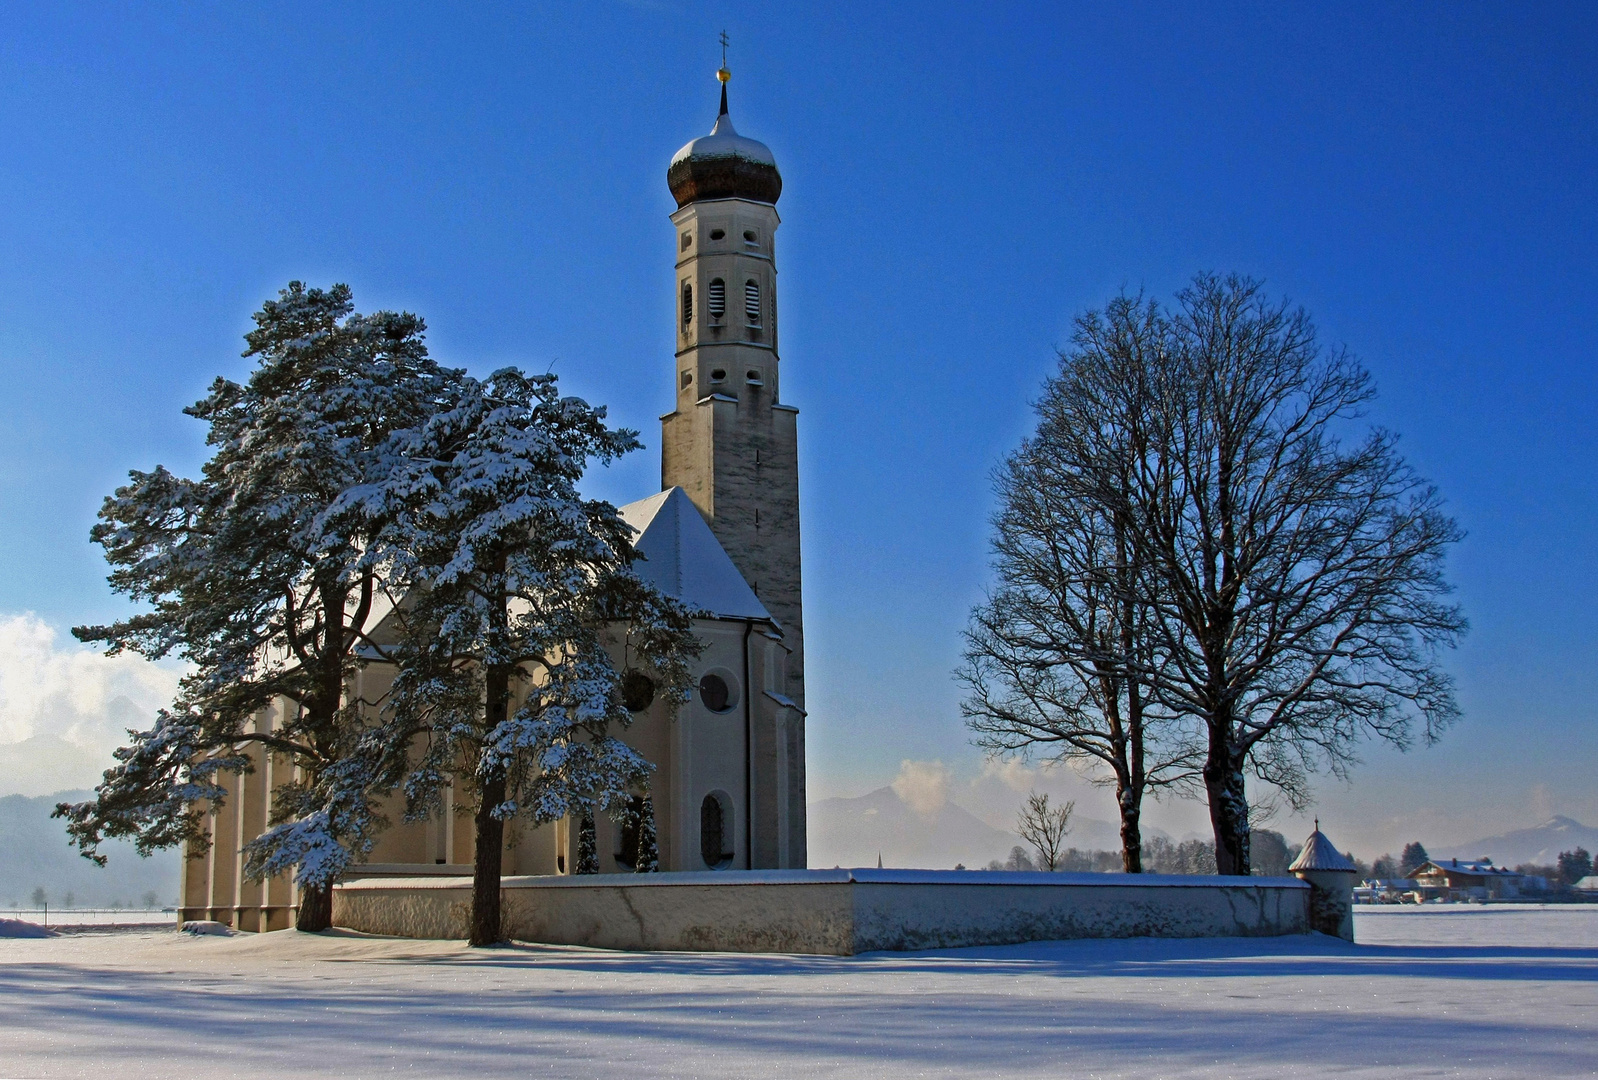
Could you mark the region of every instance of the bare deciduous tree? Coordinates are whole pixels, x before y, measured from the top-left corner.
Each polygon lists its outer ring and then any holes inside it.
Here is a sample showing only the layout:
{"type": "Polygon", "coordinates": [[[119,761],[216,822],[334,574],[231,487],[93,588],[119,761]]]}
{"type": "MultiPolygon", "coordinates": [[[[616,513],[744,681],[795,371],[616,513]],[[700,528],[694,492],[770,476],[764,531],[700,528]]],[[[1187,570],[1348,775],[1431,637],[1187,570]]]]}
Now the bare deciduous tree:
{"type": "Polygon", "coordinates": [[[1107,765],[1121,797],[1124,848],[1130,835],[1128,812],[1163,769],[1169,782],[1185,779],[1189,747],[1164,726],[1180,720],[1202,744],[1202,777],[1209,805],[1218,873],[1247,874],[1250,870],[1248,773],[1273,785],[1297,808],[1308,800],[1308,775],[1318,768],[1345,775],[1363,737],[1408,747],[1417,735],[1429,743],[1458,715],[1451,683],[1437,660],[1467,629],[1443,573],[1444,554],[1462,535],[1432,486],[1402,460],[1394,434],[1377,428],[1348,437],[1375,393],[1368,373],[1346,350],[1323,347],[1307,314],[1267,300],[1254,280],[1200,275],[1166,316],[1155,303],[1127,297],[1083,318],[1039,409],[1040,431],[1001,469],[996,548],[1000,583],[967,632],[967,717],[990,751],[1024,753],[1052,743],[1061,758],[1107,765]],[[1136,785],[1138,753],[1144,754],[1144,789],[1136,785]]]}
{"type": "Polygon", "coordinates": [[[1140,561],[1139,598],[1153,609],[1158,662],[1144,672],[1151,691],[1166,707],[1198,719],[1207,743],[1203,770],[1220,874],[1249,873],[1248,771],[1278,787],[1296,807],[1307,799],[1307,774],[1322,765],[1339,776],[1356,760],[1356,743],[1369,736],[1406,748],[1416,733],[1431,742],[1458,714],[1449,677],[1439,668],[1438,653],[1454,645],[1467,627],[1443,574],[1444,553],[1463,533],[1443,511],[1438,491],[1402,460],[1394,433],[1374,428],[1346,443],[1343,438],[1375,394],[1369,374],[1346,350],[1322,347],[1308,314],[1265,298],[1257,281],[1201,275],[1179,295],[1175,313],[1141,354],[1160,358],[1140,388],[1152,449],[1135,463],[1130,486],[1123,462],[1103,462],[1100,491],[1114,512],[1127,515],[1140,561]]]}
{"type": "Polygon", "coordinates": [[[1143,870],[1140,811],[1146,793],[1197,781],[1203,747],[1145,692],[1146,674],[1156,666],[1151,606],[1140,595],[1141,548],[1131,533],[1134,485],[1160,462],[1149,460],[1146,370],[1160,360],[1141,351],[1159,347],[1169,334],[1155,305],[1122,298],[1104,319],[1092,313],[1079,320],[1074,342],[1038,404],[1039,428],[999,469],[994,480],[1000,503],[993,544],[998,583],[985,604],[974,611],[966,635],[965,663],[957,674],[970,690],[962,708],[978,745],[998,756],[1039,754],[1074,765],[1096,781],[1114,784],[1120,824],[1123,869],[1134,874],[1143,870]],[[1113,498],[1106,498],[1105,485],[1121,489],[1113,498]]]}
{"type": "Polygon", "coordinates": [[[1048,794],[1034,792],[1029,795],[1018,818],[1018,834],[1032,846],[1038,857],[1037,867],[1051,872],[1057,870],[1064,851],[1064,840],[1070,831],[1070,820],[1075,808],[1074,800],[1057,807],[1050,807],[1048,794]]]}

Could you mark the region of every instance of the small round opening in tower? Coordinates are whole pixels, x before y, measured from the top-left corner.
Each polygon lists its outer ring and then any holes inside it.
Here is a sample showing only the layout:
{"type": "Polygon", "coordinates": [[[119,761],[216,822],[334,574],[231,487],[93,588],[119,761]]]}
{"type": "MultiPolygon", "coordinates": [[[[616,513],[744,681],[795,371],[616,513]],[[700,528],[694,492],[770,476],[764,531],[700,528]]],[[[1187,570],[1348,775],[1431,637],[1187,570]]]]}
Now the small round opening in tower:
{"type": "Polygon", "coordinates": [[[726,371],[723,369],[715,369],[711,371],[711,382],[716,383],[724,381],[726,377],[726,371]]]}

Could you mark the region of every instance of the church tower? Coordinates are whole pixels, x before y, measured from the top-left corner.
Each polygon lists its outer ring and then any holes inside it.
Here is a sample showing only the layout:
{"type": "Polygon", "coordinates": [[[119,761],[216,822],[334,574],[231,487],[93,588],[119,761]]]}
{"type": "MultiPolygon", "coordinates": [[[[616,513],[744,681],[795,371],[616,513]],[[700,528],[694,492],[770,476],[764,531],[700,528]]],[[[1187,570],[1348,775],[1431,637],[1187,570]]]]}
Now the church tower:
{"type": "MultiPolygon", "coordinates": [[[[666,178],[678,207],[674,214],[676,408],[663,418],[662,483],[683,488],[761,602],[780,624],[787,669],[781,694],[803,710],[804,683],[796,424],[798,410],[782,401],[780,392],[779,319],[774,242],[782,182],[773,155],[764,144],[737,134],[728,114],[727,83],[731,73],[722,67],[720,112],[711,133],[688,143],[672,158],[666,178]]],[[[788,788],[797,800],[797,821],[804,821],[802,754],[788,788]]]]}

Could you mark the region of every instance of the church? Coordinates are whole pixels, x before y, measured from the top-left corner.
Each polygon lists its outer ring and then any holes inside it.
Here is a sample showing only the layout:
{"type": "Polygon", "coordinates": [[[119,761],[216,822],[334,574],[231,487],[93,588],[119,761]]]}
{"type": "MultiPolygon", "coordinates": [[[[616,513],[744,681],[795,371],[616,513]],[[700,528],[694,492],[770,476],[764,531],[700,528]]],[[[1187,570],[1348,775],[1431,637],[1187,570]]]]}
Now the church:
{"type": "MultiPolygon", "coordinates": [[[[669,163],[667,182],[678,208],[671,215],[674,363],[660,375],[672,380],[675,408],[661,418],[661,492],[620,508],[643,555],[638,574],[700,613],[694,629],[702,645],[694,693],[673,711],[647,684],[623,684],[633,723],[621,736],[657,767],[651,789],[662,872],[806,867],[804,680],[796,409],[781,399],[775,249],[781,177],[769,148],[736,132],[728,112],[728,70],[722,67],[720,112],[710,133],[686,144],[669,163]]],[[[291,926],[297,897],[287,876],[254,883],[244,877],[240,848],[266,829],[273,788],[288,778],[288,761],[255,750],[253,772],[226,778],[230,798],[206,819],[211,844],[184,859],[181,920],[210,919],[255,932],[291,926]]],[[[472,811],[461,792],[431,821],[405,822],[397,801],[369,859],[351,877],[470,876],[474,841],[472,811]]],[[[569,819],[541,826],[519,819],[506,824],[505,875],[565,875],[576,865],[578,831],[569,819]]],[[[600,873],[632,872],[629,839],[603,814],[596,823],[600,873]]],[[[379,663],[362,671],[356,692],[367,701],[387,678],[379,663]]]]}

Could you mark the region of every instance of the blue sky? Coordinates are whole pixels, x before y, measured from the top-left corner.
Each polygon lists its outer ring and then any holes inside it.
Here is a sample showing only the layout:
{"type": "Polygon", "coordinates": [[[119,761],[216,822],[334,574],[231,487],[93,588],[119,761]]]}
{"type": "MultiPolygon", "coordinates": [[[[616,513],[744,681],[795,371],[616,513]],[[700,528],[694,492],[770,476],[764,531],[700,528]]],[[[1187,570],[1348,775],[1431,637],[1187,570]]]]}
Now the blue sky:
{"type": "MultiPolygon", "coordinates": [[[[893,780],[903,759],[946,761],[978,813],[1007,817],[958,721],[958,632],[985,583],[990,469],[1028,428],[1030,404],[1076,314],[1128,287],[1167,297],[1197,270],[1244,271],[1309,308],[1327,335],[1363,357],[1382,390],[1373,419],[1394,428],[1470,533],[1450,563],[1474,631],[1450,660],[1467,717],[1439,748],[1402,755],[1374,747],[1351,787],[1327,781],[1320,811],[1358,845],[1468,838],[1558,812],[1598,822],[1593,462],[1598,458],[1593,338],[1598,280],[1598,8],[1574,5],[1200,5],[694,5],[644,2],[610,6],[180,6],[31,5],[10,10],[0,45],[0,616],[32,612],[56,630],[123,611],[86,536],[99,501],[132,466],[196,467],[203,432],[180,412],[217,373],[238,376],[249,313],[291,278],[352,284],[360,308],[407,308],[427,318],[434,354],[482,373],[507,362],[546,369],[642,433],[648,449],[593,480],[592,490],[626,502],[658,487],[658,416],[672,405],[672,245],[665,163],[714,120],[718,31],[732,35],[732,111],[740,130],[771,145],[785,178],[779,238],[785,399],[800,407],[812,794],[857,794],[893,780]]],[[[1172,831],[1201,826],[1201,808],[1157,810],[1172,831]]],[[[1107,795],[1083,792],[1082,812],[1112,817],[1107,795]]]]}

